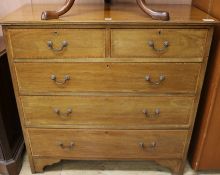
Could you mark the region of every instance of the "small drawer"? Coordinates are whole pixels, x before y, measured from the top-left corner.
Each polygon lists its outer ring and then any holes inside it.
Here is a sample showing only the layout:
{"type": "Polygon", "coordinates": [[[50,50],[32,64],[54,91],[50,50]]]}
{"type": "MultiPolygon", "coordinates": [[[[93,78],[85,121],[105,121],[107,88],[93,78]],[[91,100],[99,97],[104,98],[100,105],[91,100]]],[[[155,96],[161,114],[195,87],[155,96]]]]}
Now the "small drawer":
{"type": "Polygon", "coordinates": [[[12,49],[14,59],[19,58],[27,59],[36,58],[40,58],[44,59],[51,58],[97,58],[101,58],[105,57],[105,29],[13,29],[9,31],[10,38],[12,49]]]}
{"type": "Polygon", "coordinates": [[[143,130],[95,130],[59,129],[28,129],[29,136],[32,153],[33,156],[42,156],[78,159],[134,159],[163,158],[183,158],[184,149],[185,147],[188,134],[188,131],[176,130],[153,130],[149,131],[143,130]]]}
{"type": "Polygon", "coordinates": [[[198,58],[202,59],[204,56],[205,47],[208,30],[206,29],[197,29],[199,30],[191,29],[113,29],[111,32],[111,57],[131,57],[135,58],[139,57],[140,58],[144,57],[149,58],[170,58],[171,60],[177,58],[198,58]]]}
{"type": "Polygon", "coordinates": [[[58,93],[95,92],[113,92],[128,93],[132,92],[141,93],[195,93],[197,85],[198,76],[200,72],[201,64],[197,63],[140,63],[142,64],[134,63],[15,63],[17,77],[19,89],[21,94],[41,94],[58,93]]]}
{"type": "Polygon", "coordinates": [[[124,97],[82,96],[21,96],[21,100],[23,108],[25,121],[26,126],[54,127],[55,125],[61,127],[88,128],[100,128],[123,129],[139,129],[158,128],[185,127],[189,126],[190,119],[194,103],[194,97],[124,97]]]}

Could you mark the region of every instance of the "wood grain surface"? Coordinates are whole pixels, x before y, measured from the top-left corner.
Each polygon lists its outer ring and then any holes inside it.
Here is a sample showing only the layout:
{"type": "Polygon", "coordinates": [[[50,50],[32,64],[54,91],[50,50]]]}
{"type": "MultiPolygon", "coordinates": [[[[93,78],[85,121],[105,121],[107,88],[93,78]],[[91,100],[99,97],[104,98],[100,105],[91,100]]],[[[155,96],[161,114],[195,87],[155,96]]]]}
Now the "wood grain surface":
{"type": "Polygon", "coordinates": [[[63,29],[22,29],[13,30],[9,31],[12,45],[13,49],[13,54],[14,58],[86,58],[105,57],[105,30],[99,29],[73,29],[69,30],[63,29]],[[53,51],[57,49],[61,49],[64,41],[66,41],[68,45],[60,51],[53,51]],[[48,47],[48,41],[51,41],[53,44],[53,50],[48,47]]]}
{"type": "Polygon", "coordinates": [[[62,129],[58,130],[54,129],[28,129],[29,136],[32,149],[33,156],[47,156],[77,159],[135,159],[164,158],[180,158],[183,153],[186,139],[187,139],[188,131],[181,130],[177,130],[171,131],[172,130],[160,131],[154,130],[150,131],[134,130],[90,130],[62,129]],[[140,147],[140,143],[144,143],[144,148],[140,147]],[[59,144],[63,144],[66,148],[62,148],[59,144]],[[154,142],[156,143],[155,147],[151,147],[154,142]],[[67,147],[73,143],[72,148],[67,147]]]}
{"type": "Polygon", "coordinates": [[[30,127],[38,127],[38,126],[47,128],[52,127],[60,127],[67,128],[65,127],[80,128],[103,128],[138,129],[157,128],[188,127],[190,123],[190,119],[192,114],[191,110],[194,104],[193,97],[122,97],[118,96],[114,97],[92,96],[22,96],[21,100],[24,112],[25,124],[30,127]],[[69,108],[72,112],[68,115],[67,115],[69,108]],[[58,114],[54,111],[58,109],[60,112],[58,114]],[[159,109],[159,114],[155,113],[159,109]]]}
{"type": "Polygon", "coordinates": [[[171,20],[167,22],[153,20],[145,14],[133,3],[118,2],[113,4],[110,8],[104,8],[103,3],[79,3],[67,14],[58,20],[40,21],[40,15],[45,9],[50,10],[58,9],[56,5],[41,5],[25,6],[8,16],[2,20],[5,39],[9,57],[9,61],[13,82],[32,172],[42,172],[45,166],[58,162],[63,159],[77,159],[86,160],[103,159],[152,160],[171,169],[172,173],[182,175],[197,109],[206,69],[213,31],[213,25],[217,23],[216,19],[210,17],[199,9],[186,5],[152,5],[151,8],[164,10],[170,12],[171,20]],[[54,54],[47,44],[48,39],[52,41],[54,48],[59,48],[64,40],[69,40],[69,46],[64,48],[63,53],[54,54]],[[155,54],[148,45],[148,39],[153,39],[155,50],[163,47],[164,41],[168,40],[168,48],[165,53],[155,54]],[[155,120],[146,120],[146,111],[153,115],[159,107],[160,116],[155,120]],[[58,36],[54,37],[51,32],[58,31],[58,36]],[[68,113],[67,117],[68,122],[62,119],[68,113]],[[214,20],[206,22],[206,18],[214,20]],[[96,51],[93,53],[94,45],[96,51]],[[78,35],[74,35],[75,31],[78,35]]]}
{"type": "Polygon", "coordinates": [[[111,51],[112,57],[149,57],[153,58],[157,57],[164,58],[170,57],[168,58],[203,58],[204,54],[204,49],[206,41],[207,33],[209,31],[202,29],[198,30],[188,29],[114,29],[111,33],[111,51]],[[149,42],[153,42],[156,49],[160,51],[156,51],[151,47],[149,46],[149,42]],[[164,42],[168,42],[168,47],[164,47],[164,42]]]}
{"type": "Polygon", "coordinates": [[[69,93],[74,92],[119,92],[124,93],[128,92],[153,93],[161,94],[162,93],[184,93],[195,94],[197,87],[197,82],[201,66],[200,64],[194,63],[185,64],[183,63],[141,63],[143,64],[135,63],[49,63],[51,64],[43,63],[16,63],[15,65],[19,88],[21,94],[41,94],[60,93],[65,92],[69,93]],[[58,85],[51,79],[51,75],[55,75],[59,81],[63,81],[65,75],[69,75],[71,79],[62,85],[58,85]],[[156,85],[146,80],[146,75],[150,75],[151,81],[156,82],[160,81],[160,77],[161,75],[165,76],[165,80],[158,85],[156,85]]]}
{"type": "MultiPolygon", "coordinates": [[[[220,151],[218,145],[220,145],[219,135],[220,127],[220,120],[219,116],[220,110],[219,106],[220,104],[220,78],[219,80],[220,74],[220,26],[218,25],[215,30],[214,34],[212,47],[210,55],[210,61],[208,65],[206,79],[205,81],[198,113],[192,140],[190,152],[189,156],[192,167],[196,170],[205,170],[203,171],[220,170],[220,151]]],[[[200,0],[193,0],[193,4],[197,7],[201,8],[211,15],[215,16],[218,19],[220,19],[220,10],[219,12],[220,5],[218,0],[210,0],[206,1],[200,0]],[[207,9],[207,4],[209,4],[209,9],[207,9]]]]}
{"type": "Polygon", "coordinates": [[[77,24],[81,24],[86,27],[84,24],[92,23],[92,25],[96,24],[97,25],[121,24],[121,23],[129,25],[145,25],[149,24],[156,25],[158,27],[162,25],[176,25],[177,24],[182,26],[197,25],[197,27],[203,25],[203,26],[212,25],[216,21],[207,22],[202,20],[206,18],[215,19],[209,16],[204,12],[190,5],[176,5],[172,4],[168,5],[166,4],[160,5],[156,4],[152,5],[149,5],[150,8],[158,10],[168,11],[170,14],[170,20],[165,23],[162,21],[154,20],[143,12],[137,5],[135,1],[125,3],[120,1],[111,5],[111,8],[104,8],[104,3],[95,3],[91,1],[86,3],[80,0],[78,4],[74,5],[74,8],[60,19],[56,20],[51,20],[46,22],[41,20],[41,13],[46,10],[44,9],[51,10],[59,9],[60,5],[42,4],[36,4],[32,6],[30,5],[26,5],[12,13],[8,15],[1,20],[1,23],[5,25],[10,24],[16,25],[17,24],[28,25],[26,24],[37,25],[41,25],[41,28],[47,25],[60,24],[70,24],[68,25],[77,24]]]}

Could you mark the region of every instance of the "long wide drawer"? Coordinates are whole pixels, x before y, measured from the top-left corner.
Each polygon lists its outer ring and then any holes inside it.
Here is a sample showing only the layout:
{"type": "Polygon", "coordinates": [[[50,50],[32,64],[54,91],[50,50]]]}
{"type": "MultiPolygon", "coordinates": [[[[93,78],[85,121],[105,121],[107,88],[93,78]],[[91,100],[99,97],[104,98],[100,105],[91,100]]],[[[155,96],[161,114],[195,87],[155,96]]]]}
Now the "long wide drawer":
{"type": "Polygon", "coordinates": [[[42,58],[44,59],[49,58],[97,58],[95,57],[101,58],[105,57],[105,29],[13,29],[9,30],[10,40],[12,48],[13,58],[42,58]]]}
{"type": "Polygon", "coordinates": [[[57,93],[62,92],[131,92],[154,93],[195,93],[197,86],[197,82],[201,67],[201,64],[197,63],[140,63],[142,64],[134,63],[15,63],[17,77],[20,93],[25,94],[37,93],[44,94],[55,92],[57,93]]]}
{"type": "Polygon", "coordinates": [[[196,29],[113,29],[111,33],[111,51],[112,57],[142,57],[159,58],[157,57],[166,58],[203,58],[204,54],[206,41],[208,30],[206,29],[194,30],[196,29]]]}
{"type": "Polygon", "coordinates": [[[109,128],[113,129],[117,128],[122,129],[130,129],[163,128],[177,127],[189,125],[191,115],[194,103],[194,97],[118,97],[86,96],[21,96],[21,100],[23,108],[25,120],[25,125],[30,126],[52,127],[55,125],[62,127],[67,126],[76,128],[109,128]]]}
{"type": "Polygon", "coordinates": [[[66,129],[28,129],[29,136],[32,153],[33,156],[46,156],[66,158],[85,159],[137,159],[160,158],[182,158],[188,134],[188,131],[174,130],[160,130],[162,131],[154,130],[150,131],[142,130],[82,130],[72,129],[74,130],[66,129]]]}

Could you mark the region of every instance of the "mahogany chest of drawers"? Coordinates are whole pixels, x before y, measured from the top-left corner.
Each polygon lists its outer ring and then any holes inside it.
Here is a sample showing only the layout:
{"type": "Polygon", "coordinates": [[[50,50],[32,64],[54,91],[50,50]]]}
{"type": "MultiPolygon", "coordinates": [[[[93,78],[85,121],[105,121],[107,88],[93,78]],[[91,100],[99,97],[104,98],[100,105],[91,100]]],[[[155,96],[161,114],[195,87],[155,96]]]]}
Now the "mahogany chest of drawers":
{"type": "Polygon", "coordinates": [[[24,149],[24,142],[20,123],[19,118],[16,102],[11,79],[5,46],[3,41],[3,37],[0,37],[0,174],[9,175],[18,175],[21,169],[24,149]]]}
{"type": "Polygon", "coordinates": [[[3,22],[3,30],[8,49],[10,66],[25,139],[30,161],[32,172],[41,172],[45,166],[58,162],[63,159],[98,160],[152,160],[171,169],[174,174],[182,174],[192,131],[206,68],[215,20],[211,21],[202,20],[208,16],[201,11],[190,6],[166,5],[160,7],[170,12],[172,20],[165,22],[152,20],[131,3],[125,4],[117,3],[109,9],[104,10],[102,3],[94,5],[90,4],[77,4],[72,10],[70,14],[63,17],[59,20],[40,21],[40,13],[45,9],[45,5],[26,6],[6,17],[3,22]]]}
{"type": "MultiPolygon", "coordinates": [[[[196,120],[189,152],[189,160],[192,168],[198,171],[207,171],[220,170],[220,151],[219,147],[220,143],[220,116],[219,118],[220,110],[220,74],[220,25],[218,24],[215,29],[210,56],[211,61],[209,62],[202,92],[199,107],[199,111],[197,114],[197,120],[196,120]]],[[[197,7],[203,10],[209,14],[215,16],[219,21],[220,17],[220,4],[218,0],[209,0],[205,1],[201,0],[193,0],[192,3],[197,7]]]]}

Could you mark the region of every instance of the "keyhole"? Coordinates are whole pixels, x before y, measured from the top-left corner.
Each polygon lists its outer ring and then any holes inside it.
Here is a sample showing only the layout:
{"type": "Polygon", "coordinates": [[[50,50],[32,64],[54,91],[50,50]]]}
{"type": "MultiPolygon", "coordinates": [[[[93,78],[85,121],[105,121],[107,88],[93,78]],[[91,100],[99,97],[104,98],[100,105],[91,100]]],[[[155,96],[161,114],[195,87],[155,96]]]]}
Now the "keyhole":
{"type": "Polygon", "coordinates": [[[158,33],[160,36],[162,34],[161,30],[159,30],[158,33]]]}
{"type": "Polygon", "coordinates": [[[108,68],[110,68],[110,65],[108,64],[105,66],[108,68]]]}

